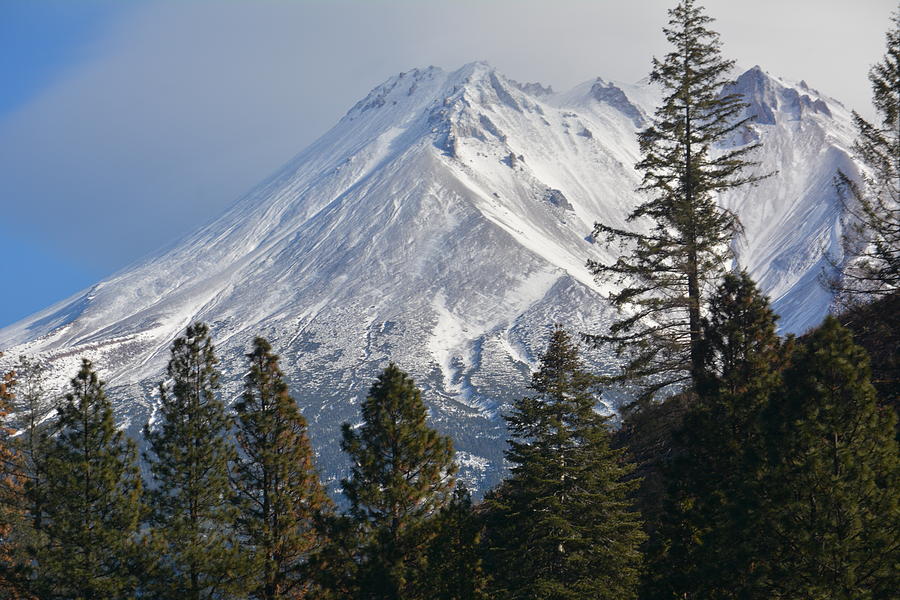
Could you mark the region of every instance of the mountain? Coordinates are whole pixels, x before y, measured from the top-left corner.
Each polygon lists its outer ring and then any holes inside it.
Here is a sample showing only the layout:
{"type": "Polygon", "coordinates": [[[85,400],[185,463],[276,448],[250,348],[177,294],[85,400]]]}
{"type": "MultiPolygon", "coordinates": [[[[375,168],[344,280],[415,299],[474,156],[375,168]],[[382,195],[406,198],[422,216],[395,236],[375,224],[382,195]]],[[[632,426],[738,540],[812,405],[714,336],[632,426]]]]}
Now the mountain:
{"type": "MultiPolygon", "coordinates": [[[[226,395],[237,395],[252,337],[264,334],[281,356],[293,392],[309,420],[324,471],[333,477],[343,465],[337,444],[340,422],[358,420],[358,405],[378,371],[391,359],[412,374],[424,391],[435,425],[455,438],[464,475],[482,488],[497,480],[505,437],[500,414],[505,402],[522,394],[552,325],[560,322],[573,331],[597,332],[611,319],[606,288],[594,282],[584,266],[588,257],[610,259],[610,251],[589,237],[595,220],[619,226],[638,198],[636,131],[647,126],[659,93],[647,84],[627,85],[596,79],[561,94],[539,84],[519,84],[482,62],[449,73],[434,67],[402,73],[381,84],[355,106],[330,131],[214,221],[167,250],[0,332],[6,363],[19,354],[39,354],[54,363],[54,386],[64,385],[84,355],[101,368],[122,423],[135,433],[153,413],[155,386],[163,374],[171,342],[194,320],[210,324],[226,376],[226,395]]],[[[757,119],[728,142],[733,145],[762,140],[759,171],[776,173],[756,187],[721,197],[722,204],[739,213],[746,235],[735,244],[738,257],[774,299],[784,331],[800,332],[820,321],[831,299],[817,284],[825,251],[839,251],[841,210],[831,182],[836,169],[858,172],[848,152],[853,136],[848,109],[802,83],[793,84],[754,68],[737,77],[736,90],[745,95],[757,119]]],[[[594,351],[588,355],[598,370],[613,370],[614,358],[594,351]]]]}

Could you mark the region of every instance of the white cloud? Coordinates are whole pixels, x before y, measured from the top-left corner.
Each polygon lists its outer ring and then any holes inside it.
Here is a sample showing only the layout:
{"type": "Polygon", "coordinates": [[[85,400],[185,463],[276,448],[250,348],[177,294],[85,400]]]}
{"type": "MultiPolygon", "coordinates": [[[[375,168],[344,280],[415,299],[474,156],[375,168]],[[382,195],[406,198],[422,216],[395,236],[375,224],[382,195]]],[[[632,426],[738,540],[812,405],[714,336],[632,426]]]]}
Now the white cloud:
{"type": "MultiPolygon", "coordinates": [[[[433,63],[451,69],[470,61],[484,58],[515,79],[548,83],[560,90],[592,77],[635,80],[647,74],[651,55],[666,51],[660,29],[672,0],[444,1],[178,2],[150,4],[122,21],[87,62],[76,67],[29,104],[0,123],[0,176],[6,221],[73,258],[111,271],[187,232],[213,216],[333,124],[347,108],[383,79],[396,72],[433,63]]],[[[726,54],[747,65],[759,64],[773,73],[799,79],[858,108],[868,102],[867,67],[881,57],[892,0],[868,0],[864,3],[758,0],[752,3],[710,0],[705,3],[723,37],[726,54]]]]}

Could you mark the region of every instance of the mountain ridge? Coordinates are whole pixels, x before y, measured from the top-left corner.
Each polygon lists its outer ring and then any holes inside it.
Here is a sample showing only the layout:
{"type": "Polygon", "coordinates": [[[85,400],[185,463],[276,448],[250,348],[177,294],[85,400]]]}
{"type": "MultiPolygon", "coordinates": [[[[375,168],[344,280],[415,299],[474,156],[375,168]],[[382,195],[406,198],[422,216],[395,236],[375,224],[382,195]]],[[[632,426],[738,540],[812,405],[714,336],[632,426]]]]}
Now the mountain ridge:
{"type": "MultiPolygon", "coordinates": [[[[621,226],[636,196],[637,129],[651,117],[659,93],[648,86],[592,80],[564,93],[510,80],[482,61],[451,72],[430,66],[391,77],[352,107],[333,128],[217,218],[169,248],[44,311],[0,331],[7,362],[20,353],[40,354],[55,364],[54,387],[62,387],[82,354],[94,360],[109,383],[121,423],[135,430],[152,414],[155,383],[162,377],[170,343],[194,319],[209,322],[226,371],[225,395],[232,399],[239,391],[243,355],[254,335],[266,335],[283,358],[291,386],[311,423],[313,438],[326,455],[325,470],[338,472],[337,423],[356,420],[355,407],[380,367],[394,359],[422,385],[435,423],[458,439],[468,476],[481,488],[502,468],[503,405],[523,392],[551,325],[558,321],[574,331],[597,331],[610,321],[611,310],[603,297],[611,288],[594,282],[584,265],[588,258],[610,259],[612,254],[589,237],[595,220],[621,226]]],[[[850,113],[838,103],[804,86],[775,78],[756,67],[738,76],[735,87],[765,119],[746,128],[734,144],[763,140],[762,172],[784,164],[804,166],[720,199],[741,216],[747,235],[735,246],[738,259],[773,297],[785,331],[800,331],[820,320],[831,299],[816,284],[825,251],[839,252],[840,208],[826,172],[839,165],[852,175],[850,113]]],[[[598,369],[614,369],[612,355],[590,351],[587,358],[598,369]]]]}

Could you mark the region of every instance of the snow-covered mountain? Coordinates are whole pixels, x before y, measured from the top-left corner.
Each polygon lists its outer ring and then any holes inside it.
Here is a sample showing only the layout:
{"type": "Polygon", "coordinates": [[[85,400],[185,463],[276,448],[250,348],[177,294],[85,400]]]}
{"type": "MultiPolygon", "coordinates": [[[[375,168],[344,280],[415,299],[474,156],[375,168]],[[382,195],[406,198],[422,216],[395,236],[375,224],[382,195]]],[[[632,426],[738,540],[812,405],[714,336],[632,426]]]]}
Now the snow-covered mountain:
{"type": "MultiPolygon", "coordinates": [[[[0,332],[5,365],[19,354],[39,354],[51,360],[59,387],[75,373],[80,357],[90,357],[108,383],[122,421],[135,432],[152,414],[155,384],[162,376],[172,340],[193,320],[210,324],[227,377],[226,394],[238,393],[246,353],[254,335],[266,336],[280,355],[294,394],[309,419],[324,470],[333,475],[343,463],[337,445],[340,422],[357,420],[358,405],[378,371],[393,359],[422,386],[436,426],[454,436],[465,475],[488,486],[499,472],[505,435],[499,413],[503,403],[522,393],[552,325],[559,322],[574,331],[599,331],[611,316],[604,287],[595,283],[584,266],[589,257],[609,259],[608,251],[589,237],[595,220],[620,226],[638,197],[636,132],[648,124],[659,94],[646,84],[624,85],[597,79],[560,94],[538,84],[518,84],[482,62],[449,73],[435,67],[398,74],[373,90],[330,131],[214,221],[171,248],[0,332]]],[[[847,108],[805,85],[786,82],[755,67],[739,77],[736,84],[758,120],[733,140],[734,145],[762,140],[760,172],[778,171],[759,185],[720,199],[740,215],[746,234],[737,244],[738,257],[774,298],[785,331],[802,331],[822,318],[830,299],[817,283],[825,251],[838,249],[841,211],[831,182],[836,169],[857,172],[848,152],[853,136],[847,108]]],[[[590,355],[600,369],[612,369],[611,357],[590,355]]]]}

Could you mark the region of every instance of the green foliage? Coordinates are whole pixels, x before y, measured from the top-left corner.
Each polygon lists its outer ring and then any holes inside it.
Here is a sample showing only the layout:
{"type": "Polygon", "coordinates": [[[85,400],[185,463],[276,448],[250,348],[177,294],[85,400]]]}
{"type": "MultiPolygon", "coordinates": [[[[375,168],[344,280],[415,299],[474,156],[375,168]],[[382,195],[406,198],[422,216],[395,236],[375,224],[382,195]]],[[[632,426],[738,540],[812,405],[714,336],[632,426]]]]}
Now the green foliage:
{"type": "Polygon", "coordinates": [[[842,324],[852,331],[855,342],[865,350],[871,359],[872,383],[876,389],[881,403],[893,407],[900,415],[900,291],[874,299],[872,302],[861,303],[841,313],[838,317],[842,324]]]}
{"type": "MultiPolygon", "coordinates": [[[[20,356],[15,368],[18,382],[18,392],[13,405],[16,414],[9,424],[19,432],[15,441],[21,460],[23,502],[31,522],[31,534],[39,536],[42,525],[43,510],[42,506],[45,482],[45,469],[49,422],[47,418],[53,410],[45,384],[47,365],[37,359],[20,356]]],[[[38,544],[37,539],[31,539],[29,544],[38,544]]]]}
{"type": "Polygon", "coordinates": [[[850,215],[844,246],[848,255],[839,277],[830,282],[850,300],[857,296],[885,295],[900,291],[900,12],[892,16],[893,28],[887,32],[887,52],[882,61],[873,66],[869,74],[873,95],[873,102],[880,122],[872,124],[854,111],[853,117],[858,136],[854,148],[856,155],[870,171],[863,174],[861,186],[846,174],[839,172],[836,181],[850,215]]]}
{"type": "Polygon", "coordinates": [[[392,362],[379,376],[362,405],[363,424],[357,429],[344,423],[341,447],[348,455],[352,464],[350,477],[342,481],[343,492],[349,502],[349,517],[359,536],[356,561],[357,593],[361,598],[401,600],[426,597],[428,583],[420,580],[425,568],[424,556],[434,534],[429,522],[447,502],[454,483],[453,447],[450,439],[437,433],[426,424],[426,409],[414,382],[392,362]]]}
{"type": "Polygon", "coordinates": [[[110,403],[90,362],[84,359],[79,373],[71,382],[72,390],[58,407],[53,439],[49,441],[46,460],[46,484],[43,505],[43,529],[47,543],[36,550],[38,597],[90,600],[127,598],[133,596],[138,581],[133,570],[136,548],[136,538],[143,509],[141,500],[142,486],[137,464],[135,444],[115,428],[110,403]]]}
{"type": "Polygon", "coordinates": [[[660,527],[651,546],[647,585],[656,597],[717,599],[757,597],[764,575],[765,540],[759,538],[760,489],[757,483],[762,474],[761,416],[778,387],[790,344],[785,349],[775,330],[776,316],[747,273],[727,275],[710,301],[710,316],[704,320],[704,378],[674,437],[677,452],[663,469],[667,487],[660,527]]]}
{"type": "Polygon", "coordinates": [[[147,593],[156,598],[184,599],[193,600],[226,598],[243,593],[251,563],[243,556],[233,528],[237,517],[229,477],[229,464],[235,457],[234,448],[227,436],[231,424],[218,397],[219,377],[214,349],[205,324],[195,324],[188,327],[186,335],[174,341],[167,370],[171,385],[159,384],[160,398],[156,426],[144,428],[149,448],[146,456],[153,482],[148,495],[151,512],[152,541],[162,557],[147,593]]]}
{"type": "Polygon", "coordinates": [[[252,368],[245,378],[245,392],[234,408],[237,414],[236,437],[240,451],[234,463],[233,478],[240,510],[236,525],[244,543],[252,549],[256,559],[254,585],[249,597],[269,600],[309,597],[311,582],[308,561],[310,555],[318,550],[324,540],[316,525],[318,515],[331,510],[331,504],[314,465],[314,453],[307,435],[307,424],[289,393],[276,357],[265,339],[255,338],[253,351],[248,357],[252,368]]]}
{"type": "Polygon", "coordinates": [[[753,144],[725,151],[713,147],[746,125],[748,119],[740,117],[746,106],[737,94],[725,93],[734,62],[721,58],[719,36],[708,27],[712,21],[693,0],[683,0],[669,12],[669,22],[663,33],[673,48],[662,60],[654,59],[651,80],[662,87],[664,95],[652,125],[640,134],[641,159],[636,168],[644,174],[640,190],[649,197],[632,210],[626,221],[648,227],[647,233],[595,223],[594,237],[616,247],[617,260],[610,263],[589,260],[588,267],[598,280],[615,282],[620,288],[610,297],[614,305],[625,311],[623,317],[612,325],[609,334],[588,336],[595,344],[612,343],[629,360],[620,379],[636,379],[644,382],[647,398],[670,385],[698,379],[702,372],[701,317],[711,292],[724,273],[729,258],[728,245],[740,227],[734,215],[718,206],[716,194],[761,179],[743,174],[752,164],[746,155],[757,147],[753,144]]]}
{"type": "Polygon", "coordinates": [[[624,481],[633,469],[621,451],[611,450],[606,418],[597,413],[593,377],[583,371],[576,347],[562,329],[556,329],[530,386],[537,394],[517,401],[507,420],[513,438],[506,456],[512,466],[510,476],[487,499],[490,572],[495,579],[495,597],[518,599],[635,599],[641,558],[638,548],[644,539],[638,515],[634,511],[630,497],[638,481],[624,481]]]}
{"type": "Polygon", "coordinates": [[[15,429],[6,425],[15,402],[19,380],[16,371],[0,375],[0,598],[20,598],[26,596],[29,568],[27,549],[30,538],[30,522],[27,517],[23,493],[24,459],[13,438],[15,429]]]}
{"type": "Polygon", "coordinates": [[[487,577],[483,567],[480,547],[483,525],[473,511],[471,495],[463,484],[458,483],[450,502],[437,514],[432,525],[436,533],[428,551],[428,572],[427,579],[429,592],[425,597],[435,600],[485,600],[489,598],[487,577]]]}
{"type": "Polygon", "coordinates": [[[900,585],[900,454],[894,435],[896,416],[892,410],[878,407],[865,352],[854,344],[849,332],[831,316],[807,338],[786,373],[784,391],[778,402],[773,402],[767,415],[770,470],[766,479],[765,533],[775,542],[770,597],[851,600],[895,598],[900,585]]]}

